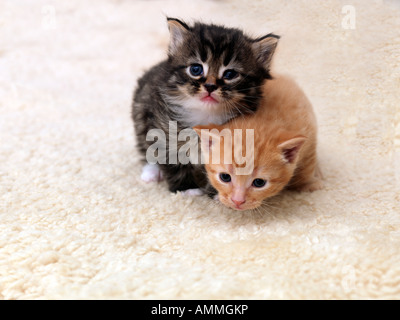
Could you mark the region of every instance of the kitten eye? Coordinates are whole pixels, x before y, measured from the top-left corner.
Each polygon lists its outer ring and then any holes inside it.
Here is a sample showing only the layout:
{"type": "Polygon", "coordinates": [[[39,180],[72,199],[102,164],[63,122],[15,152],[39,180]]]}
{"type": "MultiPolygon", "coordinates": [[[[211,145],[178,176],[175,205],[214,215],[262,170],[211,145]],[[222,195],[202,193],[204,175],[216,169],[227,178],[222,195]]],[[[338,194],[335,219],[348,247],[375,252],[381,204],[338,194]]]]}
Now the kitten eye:
{"type": "Polygon", "coordinates": [[[191,75],[197,77],[203,74],[203,67],[199,64],[194,64],[190,66],[189,71],[191,75]]]}
{"type": "Polygon", "coordinates": [[[229,174],[225,173],[221,173],[219,176],[220,180],[223,182],[227,183],[231,181],[231,176],[229,174]]]}
{"type": "Polygon", "coordinates": [[[227,80],[232,80],[238,76],[239,75],[238,72],[232,69],[230,69],[226,70],[223,74],[223,78],[227,80]]]}
{"type": "Polygon", "coordinates": [[[253,180],[253,181],[252,185],[257,188],[260,188],[265,186],[266,184],[266,180],[257,178],[258,179],[253,180]]]}

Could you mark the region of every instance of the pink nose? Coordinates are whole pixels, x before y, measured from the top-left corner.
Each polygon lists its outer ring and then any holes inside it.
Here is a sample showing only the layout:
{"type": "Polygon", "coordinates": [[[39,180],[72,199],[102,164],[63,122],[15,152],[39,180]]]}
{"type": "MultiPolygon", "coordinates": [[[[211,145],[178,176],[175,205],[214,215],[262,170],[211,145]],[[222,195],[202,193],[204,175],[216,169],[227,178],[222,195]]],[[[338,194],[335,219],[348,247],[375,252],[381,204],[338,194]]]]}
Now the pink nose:
{"type": "Polygon", "coordinates": [[[237,206],[235,207],[238,207],[247,201],[245,200],[236,200],[232,198],[231,197],[232,202],[237,206]]]}

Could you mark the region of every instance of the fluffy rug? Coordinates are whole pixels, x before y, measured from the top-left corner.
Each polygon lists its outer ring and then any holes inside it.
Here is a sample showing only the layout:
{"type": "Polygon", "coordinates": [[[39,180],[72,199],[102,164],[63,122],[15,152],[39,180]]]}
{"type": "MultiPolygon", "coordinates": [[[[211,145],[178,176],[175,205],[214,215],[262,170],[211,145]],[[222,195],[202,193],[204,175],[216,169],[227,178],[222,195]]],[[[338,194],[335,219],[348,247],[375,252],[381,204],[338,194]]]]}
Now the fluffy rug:
{"type": "Polygon", "coordinates": [[[5,299],[194,299],[362,299],[367,298],[400,299],[400,4],[394,1],[352,1],[350,8],[347,1],[157,1],[101,0],[95,1],[0,1],[0,298],[5,299]],[[263,214],[234,212],[204,197],[190,198],[168,192],[165,183],[145,184],[140,181],[141,166],[134,145],[133,128],[130,117],[130,103],[135,82],[145,70],[165,57],[168,39],[165,15],[192,21],[198,19],[242,28],[252,35],[259,36],[272,32],[282,35],[274,63],[275,71],[291,74],[304,89],[315,107],[319,123],[319,156],[325,179],[325,189],[312,193],[285,192],[270,201],[268,210],[263,214]]]}

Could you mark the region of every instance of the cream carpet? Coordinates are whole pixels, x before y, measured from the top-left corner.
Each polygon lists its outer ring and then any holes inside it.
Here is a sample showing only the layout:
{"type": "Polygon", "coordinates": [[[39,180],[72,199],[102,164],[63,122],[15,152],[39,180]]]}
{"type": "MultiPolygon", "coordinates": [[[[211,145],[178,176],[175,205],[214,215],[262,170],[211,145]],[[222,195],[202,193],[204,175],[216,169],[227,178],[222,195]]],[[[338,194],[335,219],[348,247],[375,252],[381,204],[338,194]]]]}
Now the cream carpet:
{"type": "Polygon", "coordinates": [[[184,299],[330,299],[400,299],[400,1],[351,1],[353,8],[344,7],[349,1],[111,1],[56,1],[2,0],[0,7],[0,299],[152,299],[157,298],[184,299]],[[169,193],[165,184],[144,184],[139,179],[141,168],[134,145],[133,128],[130,117],[130,103],[137,78],[148,68],[165,57],[169,37],[164,15],[241,27],[254,36],[274,32],[283,36],[276,55],[274,70],[294,75],[315,106],[320,128],[319,154],[325,178],[325,188],[312,194],[285,192],[270,201],[270,209],[263,214],[233,212],[204,197],[189,198],[169,193]]]}

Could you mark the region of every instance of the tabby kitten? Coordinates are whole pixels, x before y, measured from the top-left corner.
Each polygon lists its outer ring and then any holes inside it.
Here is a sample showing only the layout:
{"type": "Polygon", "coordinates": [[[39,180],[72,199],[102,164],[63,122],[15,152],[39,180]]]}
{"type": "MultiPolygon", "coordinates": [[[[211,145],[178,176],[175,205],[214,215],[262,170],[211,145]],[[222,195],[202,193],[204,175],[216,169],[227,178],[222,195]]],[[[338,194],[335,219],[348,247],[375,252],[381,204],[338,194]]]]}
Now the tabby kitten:
{"type": "Polygon", "coordinates": [[[218,192],[218,199],[225,205],[236,210],[244,210],[253,209],[261,206],[263,200],[277,194],[286,187],[303,191],[312,191],[322,188],[321,174],[318,168],[316,151],[317,137],[317,125],[312,106],[303,92],[292,79],[285,76],[278,76],[264,85],[264,97],[256,113],[248,116],[238,117],[224,125],[218,125],[198,126],[193,129],[201,136],[203,151],[210,159],[215,151],[219,161],[208,159],[209,164],[205,165],[209,179],[212,185],[218,192]],[[254,136],[252,148],[249,148],[246,129],[252,129],[254,136]],[[237,128],[243,133],[242,139],[229,138],[237,128]],[[246,154],[246,163],[238,164],[238,154],[242,155],[246,154]],[[225,128],[229,134],[225,137],[221,134],[225,128]],[[248,171],[243,174],[243,169],[247,166],[248,171]],[[231,164],[224,159],[232,159],[231,164]],[[230,158],[225,158],[227,152],[230,158]]]}
{"type": "Polygon", "coordinates": [[[133,98],[132,113],[139,152],[144,156],[152,141],[146,141],[146,136],[150,129],[162,129],[166,134],[167,164],[145,164],[141,178],[145,181],[159,181],[164,177],[169,185],[169,190],[173,192],[202,187],[207,181],[202,165],[171,163],[168,137],[169,123],[176,120],[178,135],[181,130],[198,125],[211,123],[222,124],[240,114],[251,114],[257,109],[261,96],[261,87],[265,80],[271,78],[269,71],[271,62],[279,37],[272,33],[254,40],[238,29],[200,23],[189,26],[178,19],[167,18],[170,34],[170,41],[168,51],[168,59],[153,67],[140,78],[133,98]]]}

